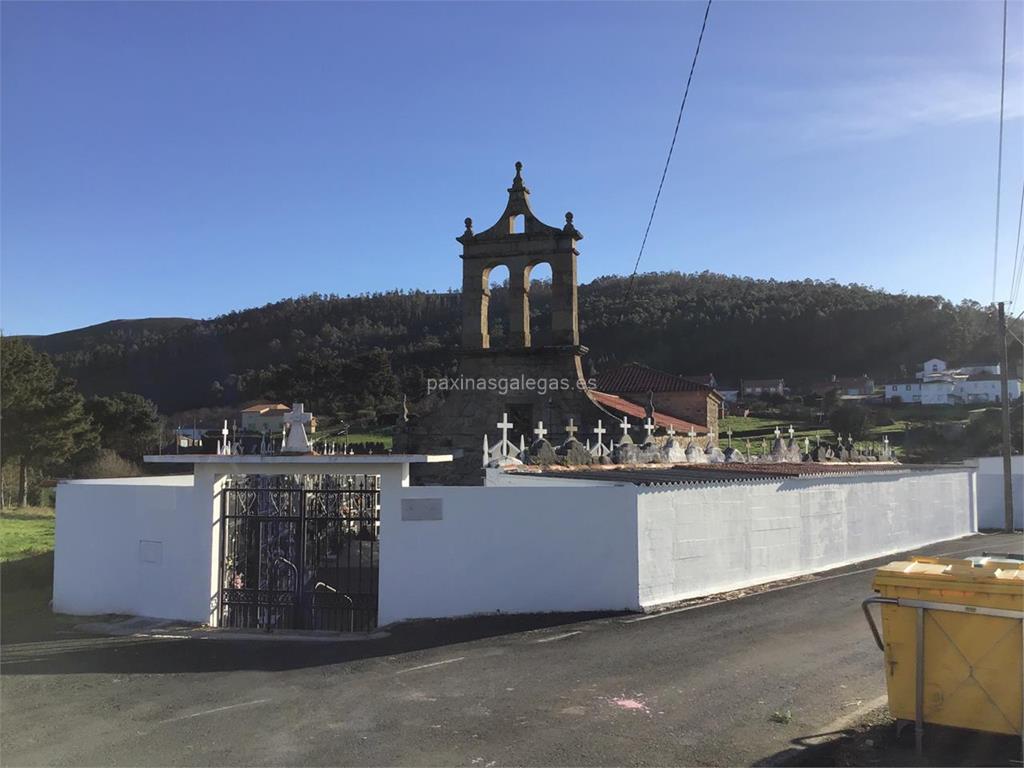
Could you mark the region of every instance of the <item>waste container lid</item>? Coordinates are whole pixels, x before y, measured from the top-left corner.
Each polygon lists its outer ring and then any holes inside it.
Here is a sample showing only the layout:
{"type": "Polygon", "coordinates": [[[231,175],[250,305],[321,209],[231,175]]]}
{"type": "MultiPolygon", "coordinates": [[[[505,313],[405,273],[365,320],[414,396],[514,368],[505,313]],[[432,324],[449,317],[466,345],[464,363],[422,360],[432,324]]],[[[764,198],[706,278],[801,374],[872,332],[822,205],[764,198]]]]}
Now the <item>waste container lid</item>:
{"type": "Polygon", "coordinates": [[[880,567],[876,572],[875,585],[889,584],[904,586],[920,586],[926,588],[943,588],[959,584],[968,589],[991,591],[993,586],[998,592],[1007,587],[1014,591],[1024,590],[1024,563],[988,558],[956,559],[916,556],[907,561],[896,561],[880,567]]]}

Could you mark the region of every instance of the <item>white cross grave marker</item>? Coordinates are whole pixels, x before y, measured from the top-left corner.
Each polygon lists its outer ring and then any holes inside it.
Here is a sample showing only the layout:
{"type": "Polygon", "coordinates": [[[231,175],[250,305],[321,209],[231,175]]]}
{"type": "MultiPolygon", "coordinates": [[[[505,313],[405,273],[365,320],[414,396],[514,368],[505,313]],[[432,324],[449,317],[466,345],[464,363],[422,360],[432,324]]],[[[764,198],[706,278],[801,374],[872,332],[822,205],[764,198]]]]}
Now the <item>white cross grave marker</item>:
{"type": "Polygon", "coordinates": [[[728,446],[731,447],[732,445],[732,438],[733,432],[730,428],[727,432],[728,440],[728,446]]]}
{"type": "Polygon", "coordinates": [[[691,426],[687,434],[692,441],[697,435],[696,430],[691,426]]]}
{"type": "Polygon", "coordinates": [[[310,449],[308,438],[304,426],[312,421],[312,414],[305,412],[303,403],[293,403],[292,409],[283,419],[283,423],[289,425],[287,437],[284,448],[285,452],[308,453],[310,449]]]}
{"type": "Polygon", "coordinates": [[[579,428],[574,424],[574,419],[570,417],[569,422],[565,429],[570,439],[575,439],[575,435],[579,428]]]}
{"type": "Polygon", "coordinates": [[[676,432],[674,428],[670,423],[666,430],[666,432],[670,439],[675,437],[676,432]]]}
{"type": "Polygon", "coordinates": [[[549,430],[545,429],[543,425],[543,421],[538,421],[538,426],[532,431],[537,437],[538,440],[542,440],[549,430]]]}
{"type": "Polygon", "coordinates": [[[788,431],[788,432],[791,442],[794,438],[795,431],[792,425],[790,425],[788,431]]]}
{"type": "Polygon", "coordinates": [[[774,434],[777,441],[781,436],[781,431],[777,425],[774,431],[774,434]]]}
{"type": "Polygon", "coordinates": [[[625,438],[628,434],[630,426],[627,417],[624,416],[618,427],[623,431],[623,437],[625,438]]]}
{"type": "Polygon", "coordinates": [[[646,441],[648,444],[651,440],[652,434],[656,428],[656,427],[652,419],[647,418],[643,426],[644,429],[647,434],[646,441]]]}
{"type": "Polygon", "coordinates": [[[503,413],[502,420],[496,424],[496,427],[500,429],[502,433],[502,444],[507,443],[508,431],[514,425],[508,421],[507,413],[503,413]]]}

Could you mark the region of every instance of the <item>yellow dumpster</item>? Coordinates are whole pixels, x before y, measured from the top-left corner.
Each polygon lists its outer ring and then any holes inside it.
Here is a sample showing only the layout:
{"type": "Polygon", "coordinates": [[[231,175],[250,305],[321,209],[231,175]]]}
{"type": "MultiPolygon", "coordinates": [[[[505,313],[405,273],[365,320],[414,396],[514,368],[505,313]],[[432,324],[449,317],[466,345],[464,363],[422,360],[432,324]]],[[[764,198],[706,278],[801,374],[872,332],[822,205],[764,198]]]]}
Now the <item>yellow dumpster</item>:
{"type": "Polygon", "coordinates": [[[875,637],[884,654],[890,713],[898,720],[914,722],[919,749],[924,722],[997,733],[1022,735],[1022,704],[1024,640],[1024,562],[986,557],[967,560],[915,557],[908,561],[896,561],[878,569],[872,586],[879,596],[866,600],[863,607],[875,637]],[[882,638],[877,632],[870,609],[871,603],[882,603],[882,638]]]}

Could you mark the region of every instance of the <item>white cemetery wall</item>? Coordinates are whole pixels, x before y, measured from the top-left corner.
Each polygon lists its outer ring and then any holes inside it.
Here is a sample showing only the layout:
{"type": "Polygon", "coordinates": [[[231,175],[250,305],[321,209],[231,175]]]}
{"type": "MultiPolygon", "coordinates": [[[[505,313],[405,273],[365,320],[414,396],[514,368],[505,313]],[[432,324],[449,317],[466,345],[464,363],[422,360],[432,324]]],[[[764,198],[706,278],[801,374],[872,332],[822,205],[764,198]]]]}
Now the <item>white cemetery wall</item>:
{"type": "Polygon", "coordinates": [[[192,475],[60,482],[57,489],[53,609],[57,612],[75,614],[118,613],[203,622],[208,620],[210,609],[209,556],[210,514],[201,515],[194,505],[192,475]]]}
{"type": "MultiPolygon", "coordinates": [[[[978,511],[980,529],[1002,529],[1004,525],[1003,457],[981,457],[977,461],[978,511]]],[[[1014,524],[1015,530],[1024,527],[1024,456],[1011,456],[1011,466],[1014,524]]]]}
{"type": "Polygon", "coordinates": [[[832,568],[970,534],[977,529],[974,478],[970,470],[926,472],[880,473],[868,476],[800,478],[641,491],[638,504],[639,598],[644,607],[730,590],[832,568]]]}
{"type": "Polygon", "coordinates": [[[415,618],[430,618],[501,612],[539,612],[637,609],[636,488],[605,486],[597,487],[453,487],[431,486],[408,488],[382,496],[379,600],[380,624],[415,618]]]}

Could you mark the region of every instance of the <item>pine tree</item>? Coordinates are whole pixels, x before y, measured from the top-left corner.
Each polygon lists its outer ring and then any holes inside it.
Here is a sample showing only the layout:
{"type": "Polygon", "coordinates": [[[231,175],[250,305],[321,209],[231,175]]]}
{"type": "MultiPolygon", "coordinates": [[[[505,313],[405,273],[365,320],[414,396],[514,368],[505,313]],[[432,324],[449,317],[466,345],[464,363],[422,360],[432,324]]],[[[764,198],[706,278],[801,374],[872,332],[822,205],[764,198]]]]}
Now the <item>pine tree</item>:
{"type": "Polygon", "coordinates": [[[26,342],[16,339],[0,339],[0,442],[4,463],[17,460],[19,471],[18,501],[22,507],[28,504],[28,470],[54,471],[66,465],[72,459],[96,447],[98,441],[84,408],[84,401],[72,380],[60,378],[48,356],[35,352],[26,342]]]}

